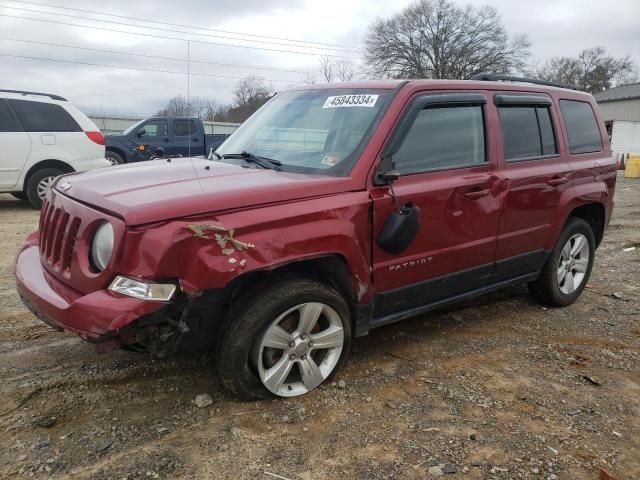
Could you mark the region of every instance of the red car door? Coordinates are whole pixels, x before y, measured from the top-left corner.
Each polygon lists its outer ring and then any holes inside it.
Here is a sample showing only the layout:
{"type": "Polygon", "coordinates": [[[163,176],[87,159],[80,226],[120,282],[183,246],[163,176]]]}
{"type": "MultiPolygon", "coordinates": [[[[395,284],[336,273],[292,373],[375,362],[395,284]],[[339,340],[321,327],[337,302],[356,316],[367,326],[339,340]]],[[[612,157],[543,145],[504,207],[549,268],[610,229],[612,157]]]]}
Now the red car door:
{"type": "Polygon", "coordinates": [[[485,93],[428,94],[416,96],[398,126],[391,142],[399,144],[392,156],[400,176],[393,184],[397,205],[393,200],[389,186],[373,187],[372,192],[374,215],[374,241],[373,262],[376,296],[373,315],[376,319],[476,288],[488,280],[492,273],[500,209],[493,144],[486,130],[488,123],[485,93]],[[421,226],[416,237],[407,249],[399,254],[393,254],[381,248],[376,242],[388,218],[397,207],[409,203],[420,209],[421,226]]]}
{"type": "Polygon", "coordinates": [[[497,93],[488,107],[497,109],[502,133],[499,137],[500,176],[505,179],[505,184],[502,213],[499,226],[495,278],[505,278],[515,270],[522,274],[537,271],[543,266],[548,254],[543,247],[547,244],[562,192],[568,187],[571,169],[558,146],[558,115],[551,98],[544,94],[505,94],[497,93]]]}

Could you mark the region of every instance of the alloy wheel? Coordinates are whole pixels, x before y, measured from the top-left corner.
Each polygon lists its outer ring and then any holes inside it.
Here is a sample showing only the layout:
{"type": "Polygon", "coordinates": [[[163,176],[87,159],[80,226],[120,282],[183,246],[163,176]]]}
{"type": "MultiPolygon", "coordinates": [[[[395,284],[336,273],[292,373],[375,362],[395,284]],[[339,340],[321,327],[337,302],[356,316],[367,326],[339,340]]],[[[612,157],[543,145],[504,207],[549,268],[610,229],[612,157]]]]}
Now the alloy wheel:
{"type": "Polygon", "coordinates": [[[590,251],[588,240],[585,235],[578,233],[569,238],[565,244],[561,252],[557,273],[557,281],[561,292],[568,295],[576,291],[580,286],[584,280],[589,265],[590,251]]]}
{"type": "Polygon", "coordinates": [[[339,314],[331,307],[323,303],[311,302],[298,305],[284,312],[271,323],[254,349],[254,359],[262,384],[271,392],[278,396],[287,397],[302,395],[314,389],[330,376],[340,359],[344,343],[344,328],[339,314]]]}
{"type": "Polygon", "coordinates": [[[44,200],[45,197],[52,184],[56,177],[54,176],[47,176],[49,177],[45,177],[41,180],[40,181],[37,186],[37,194],[40,199],[44,200]]]}

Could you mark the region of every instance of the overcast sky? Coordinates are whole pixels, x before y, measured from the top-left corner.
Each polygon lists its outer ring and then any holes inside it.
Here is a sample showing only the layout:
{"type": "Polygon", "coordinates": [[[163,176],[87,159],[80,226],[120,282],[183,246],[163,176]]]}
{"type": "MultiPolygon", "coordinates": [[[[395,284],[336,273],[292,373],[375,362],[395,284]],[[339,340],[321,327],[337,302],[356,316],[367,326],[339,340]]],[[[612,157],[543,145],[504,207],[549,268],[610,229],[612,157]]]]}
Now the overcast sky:
{"type": "MultiPolygon", "coordinates": [[[[191,73],[190,82],[191,95],[214,98],[220,103],[230,102],[236,78],[251,75],[263,76],[279,92],[318,72],[320,53],[360,58],[363,38],[369,24],[377,17],[385,18],[402,10],[410,0],[182,0],[175,2],[116,0],[105,2],[70,0],[35,0],[27,2],[0,0],[0,88],[53,92],[69,98],[87,113],[150,115],[162,107],[173,95],[187,95],[186,75],[47,61],[42,58],[143,69],[186,72],[187,43],[183,39],[190,38],[191,73]],[[234,35],[137,21],[124,18],[98,16],[85,10],[238,33],[234,35]],[[253,37],[253,43],[237,39],[241,33],[315,42],[301,46],[285,40],[253,37]],[[84,50],[24,42],[25,40],[86,48],[84,50]],[[202,61],[241,65],[237,67],[198,63],[202,61]],[[124,53],[171,58],[175,60],[128,55],[124,53]],[[84,28],[68,24],[91,25],[102,29],[84,28]],[[328,50],[317,43],[338,45],[328,50]],[[43,4],[84,10],[57,9],[43,4]],[[131,27],[122,24],[136,24],[155,28],[131,27]],[[88,18],[107,20],[117,23],[99,22],[88,18]],[[183,32],[196,32],[202,35],[188,35],[183,32]],[[98,52],[94,50],[109,50],[117,53],[98,52]],[[223,46],[219,43],[245,46],[223,46]],[[130,34],[126,31],[150,36],[130,34]]],[[[640,0],[544,0],[526,1],[500,0],[455,0],[457,4],[491,5],[498,9],[509,34],[526,33],[532,42],[531,61],[542,61],[553,55],[576,55],[581,49],[601,45],[617,56],[630,55],[640,62],[640,0]]]]}

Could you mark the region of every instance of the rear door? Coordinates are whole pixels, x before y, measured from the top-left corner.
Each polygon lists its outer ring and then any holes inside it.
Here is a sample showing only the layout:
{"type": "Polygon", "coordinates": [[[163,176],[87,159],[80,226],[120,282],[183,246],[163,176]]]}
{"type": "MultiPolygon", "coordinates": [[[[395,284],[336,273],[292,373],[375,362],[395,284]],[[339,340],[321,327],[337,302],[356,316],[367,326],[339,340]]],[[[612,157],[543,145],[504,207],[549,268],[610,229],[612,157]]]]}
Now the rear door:
{"type": "Polygon", "coordinates": [[[547,242],[562,193],[569,185],[571,169],[559,147],[558,133],[559,117],[551,98],[543,94],[516,94],[509,92],[496,94],[490,108],[496,108],[502,132],[500,136],[500,174],[505,182],[502,214],[500,219],[494,280],[498,280],[537,271],[542,267],[548,255],[543,248],[547,242]]]}
{"type": "MultiPolygon", "coordinates": [[[[414,203],[420,210],[421,227],[417,237],[406,251],[396,255],[386,252],[375,243],[373,254],[374,276],[377,293],[373,315],[378,318],[476,288],[486,283],[492,273],[500,209],[499,196],[495,190],[496,166],[492,145],[486,127],[486,94],[477,92],[450,94],[431,94],[417,97],[396,130],[396,137],[406,130],[406,135],[393,159],[401,176],[393,185],[399,204],[414,203]]],[[[378,238],[390,214],[396,209],[389,187],[373,187],[371,194],[374,206],[374,240],[378,238]]]]}
{"type": "Polygon", "coordinates": [[[205,140],[204,133],[198,126],[195,119],[175,119],[173,122],[173,141],[170,146],[168,153],[172,155],[181,155],[185,156],[194,155],[202,155],[204,151],[205,140]]]}
{"type": "MultiPolygon", "coordinates": [[[[0,189],[6,190],[15,186],[26,163],[29,157],[31,149],[31,140],[28,134],[24,130],[22,126],[6,100],[0,98],[0,189]]],[[[17,190],[22,190],[21,186],[17,190]]]]}

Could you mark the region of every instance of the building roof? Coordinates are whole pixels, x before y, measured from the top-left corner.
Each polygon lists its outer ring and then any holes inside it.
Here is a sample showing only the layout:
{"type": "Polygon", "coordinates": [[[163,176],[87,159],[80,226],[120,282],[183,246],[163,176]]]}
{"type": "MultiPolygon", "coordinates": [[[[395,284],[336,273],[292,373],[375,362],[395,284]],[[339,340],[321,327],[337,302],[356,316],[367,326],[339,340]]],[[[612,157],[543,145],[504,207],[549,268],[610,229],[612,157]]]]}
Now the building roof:
{"type": "Polygon", "coordinates": [[[631,84],[623,85],[598,93],[594,95],[594,97],[598,103],[636,99],[640,99],[640,82],[631,84]]]}

